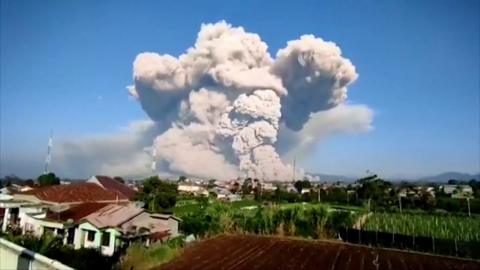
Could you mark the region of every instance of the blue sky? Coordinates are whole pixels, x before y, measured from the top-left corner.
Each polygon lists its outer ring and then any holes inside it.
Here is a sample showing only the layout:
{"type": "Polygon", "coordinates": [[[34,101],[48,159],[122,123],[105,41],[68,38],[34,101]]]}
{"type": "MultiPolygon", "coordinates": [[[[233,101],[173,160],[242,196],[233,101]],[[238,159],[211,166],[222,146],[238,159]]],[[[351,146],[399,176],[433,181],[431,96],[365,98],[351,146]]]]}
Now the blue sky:
{"type": "Polygon", "coordinates": [[[139,105],[127,97],[126,86],[132,84],[132,63],[138,53],[148,51],[178,55],[193,44],[201,24],[223,20],[259,35],[268,45],[272,56],[289,41],[305,34],[312,34],[336,42],[356,67],[360,77],[349,89],[349,102],[369,105],[375,112],[374,129],[368,133],[352,135],[339,135],[317,145],[313,154],[299,162],[307,171],[353,175],[363,174],[367,169],[388,177],[412,177],[449,171],[480,172],[480,38],[480,1],[299,1],[284,3],[277,1],[161,1],[16,1],[2,0],[1,4],[0,111],[0,175],[13,173],[22,176],[33,176],[41,172],[50,128],[54,129],[55,138],[74,138],[115,132],[133,121],[148,118],[139,105]]]}

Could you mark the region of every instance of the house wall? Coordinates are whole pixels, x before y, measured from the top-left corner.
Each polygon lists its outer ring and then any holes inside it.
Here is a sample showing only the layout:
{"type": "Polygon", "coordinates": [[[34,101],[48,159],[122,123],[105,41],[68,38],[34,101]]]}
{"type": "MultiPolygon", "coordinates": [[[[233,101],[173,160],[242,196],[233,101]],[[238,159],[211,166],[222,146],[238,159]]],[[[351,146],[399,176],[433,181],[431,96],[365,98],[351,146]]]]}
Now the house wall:
{"type": "Polygon", "coordinates": [[[9,223],[11,215],[10,214],[10,208],[5,208],[5,210],[2,224],[2,228],[1,228],[3,232],[5,232],[9,223]]]}
{"type": "Polygon", "coordinates": [[[37,236],[41,236],[43,233],[43,229],[41,225],[39,224],[38,220],[31,216],[27,215],[25,215],[23,219],[21,221],[22,231],[23,233],[30,232],[37,236]]]}
{"type": "Polygon", "coordinates": [[[100,240],[101,238],[102,240],[103,233],[108,232],[106,233],[110,233],[110,238],[109,245],[107,246],[101,246],[101,250],[104,255],[108,255],[109,256],[113,255],[113,254],[119,245],[119,241],[118,237],[122,234],[121,233],[114,229],[111,228],[101,232],[100,240]]]}
{"type": "Polygon", "coordinates": [[[25,225],[27,221],[27,220],[31,223],[33,218],[28,214],[37,214],[42,213],[42,212],[45,208],[46,207],[38,206],[33,206],[31,207],[20,207],[19,211],[20,225],[20,226],[24,232],[25,230],[25,225]]]}
{"type": "Polygon", "coordinates": [[[171,237],[174,237],[178,235],[178,221],[172,218],[169,218],[168,221],[168,227],[170,231],[171,237]]]}
{"type": "Polygon", "coordinates": [[[100,235],[100,231],[95,227],[89,223],[86,222],[79,225],[80,233],[83,237],[82,236],[83,241],[81,241],[81,247],[90,248],[99,248],[101,239],[100,235]],[[95,236],[93,240],[93,241],[88,240],[88,231],[92,231],[95,232],[95,236]]]}
{"type": "Polygon", "coordinates": [[[36,203],[41,203],[41,200],[40,200],[36,197],[32,195],[20,194],[14,194],[13,196],[14,200],[18,200],[31,202],[36,203]]]}
{"type": "Polygon", "coordinates": [[[75,248],[85,247],[86,248],[98,248],[101,250],[102,254],[110,256],[114,253],[120,242],[118,238],[121,234],[120,232],[112,228],[109,228],[105,230],[100,230],[88,222],[83,222],[85,223],[80,224],[78,228],[79,233],[76,233],[76,238],[78,234],[78,239],[75,240],[75,248]],[[108,246],[102,246],[102,236],[104,232],[110,233],[110,238],[108,246]],[[88,231],[95,231],[95,237],[93,241],[89,241],[87,237],[88,231]]]}

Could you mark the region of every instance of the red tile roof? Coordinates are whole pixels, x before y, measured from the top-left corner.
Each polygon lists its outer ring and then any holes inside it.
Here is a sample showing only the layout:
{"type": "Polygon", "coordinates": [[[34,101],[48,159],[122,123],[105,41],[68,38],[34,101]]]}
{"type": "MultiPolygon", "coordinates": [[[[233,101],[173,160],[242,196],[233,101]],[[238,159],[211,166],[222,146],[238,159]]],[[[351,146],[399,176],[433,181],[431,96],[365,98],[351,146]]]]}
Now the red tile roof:
{"type": "Polygon", "coordinates": [[[90,214],[95,212],[108,205],[108,203],[83,203],[70,208],[64,211],[56,213],[54,212],[47,212],[46,219],[65,222],[70,219],[77,222],[90,214]]]}
{"type": "Polygon", "coordinates": [[[42,201],[61,203],[88,202],[102,202],[109,201],[111,202],[128,200],[129,199],[125,196],[116,192],[104,189],[98,185],[93,183],[74,183],[67,185],[56,185],[38,188],[36,189],[20,193],[26,195],[32,195],[42,201]]]}
{"type": "Polygon", "coordinates": [[[95,177],[106,190],[114,191],[118,193],[123,195],[129,199],[133,199],[136,194],[136,191],[118,181],[107,176],[95,176],[95,177]]]}

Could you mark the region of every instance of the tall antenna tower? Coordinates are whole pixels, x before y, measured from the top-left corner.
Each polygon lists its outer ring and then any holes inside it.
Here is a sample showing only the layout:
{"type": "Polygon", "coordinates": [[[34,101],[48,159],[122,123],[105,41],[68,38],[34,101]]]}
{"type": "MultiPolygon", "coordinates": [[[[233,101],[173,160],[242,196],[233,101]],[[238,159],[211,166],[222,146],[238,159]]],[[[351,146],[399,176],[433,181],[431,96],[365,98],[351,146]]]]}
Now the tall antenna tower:
{"type": "Polygon", "coordinates": [[[51,153],[53,145],[53,130],[51,130],[49,139],[47,148],[47,152],[44,169],[44,174],[50,173],[49,172],[49,167],[51,160],[51,153]]]}
{"type": "Polygon", "coordinates": [[[154,144],[152,147],[152,158],[151,169],[154,174],[156,171],[156,155],[157,157],[156,148],[154,144]]]}

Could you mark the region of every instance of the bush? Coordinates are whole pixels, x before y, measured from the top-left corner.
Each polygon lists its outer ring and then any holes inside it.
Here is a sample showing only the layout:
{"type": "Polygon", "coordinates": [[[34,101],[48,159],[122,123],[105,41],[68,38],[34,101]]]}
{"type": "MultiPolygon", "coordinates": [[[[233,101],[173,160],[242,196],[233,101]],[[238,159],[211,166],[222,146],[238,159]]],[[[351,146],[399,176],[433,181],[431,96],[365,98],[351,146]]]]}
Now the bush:
{"type": "MultiPolygon", "coordinates": [[[[159,243],[146,247],[141,243],[137,243],[132,245],[126,250],[126,254],[123,256],[121,264],[119,269],[126,270],[139,270],[148,269],[160,265],[169,261],[176,257],[179,253],[178,249],[170,246],[170,244],[163,244],[159,243]]],[[[94,269],[103,269],[101,268],[91,268],[94,269]]],[[[176,242],[177,240],[173,241],[176,242]]]]}
{"type": "Polygon", "coordinates": [[[222,205],[213,205],[182,216],[182,228],[185,234],[194,234],[196,237],[221,233],[245,233],[266,234],[295,235],[304,237],[319,238],[335,236],[339,228],[343,226],[350,226],[353,222],[353,217],[349,211],[333,211],[329,213],[322,205],[313,205],[286,207],[258,207],[254,210],[248,210],[238,209],[229,205],[222,205]]]}

